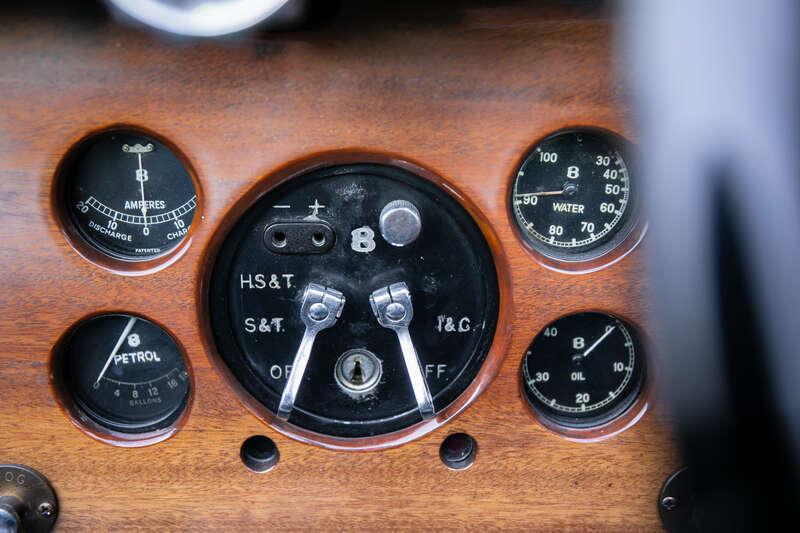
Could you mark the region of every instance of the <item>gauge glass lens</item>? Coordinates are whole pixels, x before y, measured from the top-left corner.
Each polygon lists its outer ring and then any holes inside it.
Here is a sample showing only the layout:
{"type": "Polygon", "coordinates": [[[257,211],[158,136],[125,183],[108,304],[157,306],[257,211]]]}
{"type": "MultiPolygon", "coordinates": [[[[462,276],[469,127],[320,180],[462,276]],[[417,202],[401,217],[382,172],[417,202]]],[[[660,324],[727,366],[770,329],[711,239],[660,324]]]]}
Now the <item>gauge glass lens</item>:
{"type": "Polygon", "coordinates": [[[527,243],[548,256],[565,259],[585,260],[600,256],[617,246],[629,233],[634,221],[633,213],[636,201],[633,178],[623,148],[627,143],[619,137],[594,131],[568,131],[555,134],[542,141],[525,160],[518,172],[514,183],[511,201],[516,224],[527,243]]]}
{"type": "Polygon", "coordinates": [[[90,245],[104,254],[127,261],[141,261],[156,258],[173,250],[184,240],[193,221],[197,204],[196,191],[191,177],[185,166],[167,146],[151,137],[132,132],[115,131],[100,134],[79,145],[66,164],[67,208],[71,219],[81,235],[90,245]]]}
{"type": "Polygon", "coordinates": [[[603,424],[618,416],[632,404],[641,388],[644,376],[644,361],[639,342],[630,326],[615,317],[600,313],[579,313],[562,318],[547,326],[531,343],[523,360],[522,377],[526,396],[531,406],[545,417],[566,426],[583,427],[603,424]]]}
{"type": "Polygon", "coordinates": [[[182,353],[175,340],[165,330],[145,319],[130,315],[112,314],[95,317],[77,326],[69,338],[62,355],[63,379],[77,406],[96,423],[110,430],[128,433],[139,433],[158,430],[170,426],[181,414],[186,404],[189,391],[189,377],[182,353]]]}

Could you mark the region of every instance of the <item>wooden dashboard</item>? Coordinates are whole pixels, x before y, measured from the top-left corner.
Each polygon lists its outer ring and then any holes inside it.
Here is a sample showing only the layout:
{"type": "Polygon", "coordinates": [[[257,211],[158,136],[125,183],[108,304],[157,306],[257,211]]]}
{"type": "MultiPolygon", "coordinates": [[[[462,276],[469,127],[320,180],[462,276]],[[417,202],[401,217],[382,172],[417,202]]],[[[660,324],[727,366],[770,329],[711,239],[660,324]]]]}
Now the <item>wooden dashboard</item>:
{"type": "Polygon", "coordinates": [[[660,485],[679,464],[669,424],[651,380],[662,363],[650,357],[651,383],[643,393],[648,409],[629,429],[597,442],[575,442],[546,428],[533,417],[520,390],[520,363],[530,340],[552,320],[576,311],[599,310],[621,316],[647,334],[647,281],[642,261],[647,240],[618,262],[589,274],[567,274],[541,265],[516,234],[507,204],[510,185],[523,157],[536,142],[556,130],[578,126],[600,127],[633,139],[631,111],[613,54],[614,20],[602,9],[579,3],[515,2],[398,3],[387,5],[343,2],[341,13],[320,27],[297,32],[248,34],[219,41],[179,40],[127,27],[101,16],[17,9],[6,12],[0,43],[0,351],[0,462],[25,464],[47,475],[59,498],[58,530],[395,530],[563,530],[652,531],[661,528],[656,502],[660,485]],[[343,158],[379,160],[420,168],[450,184],[484,225],[505,293],[495,345],[499,370],[476,400],[445,425],[416,440],[381,451],[335,451],[297,441],[273,429],[247,408],[215,363],[203,316],[203,281],[215,232],[231,220],[233,206],[294,168],[343,158]],[[120,125],[142,128],[168,139],[189,161],[198,181],[198,211],[186,250],[169,264],[132,275],[113,271],[74,247],[53,203],[53,181],[60,163],[73,145],[92,132],[120,125]],[[185,349],[194,388],[187,414],[173,436],[155,445],[134,448],[100,442],[73,423],[50,379],[53,348],[68,329],[85,316],[108,311],[138,312],[168,327],[185,349]],[[267,435],[277,443],[281,459],[275,469],[259,475],[245,468],[238,452],[243,441],[253,435],[267,435]],[[480,446],[474,465],[463,472],[446,469],[438,456],[442,439],[455,431],[471,434],[480,446]]]}

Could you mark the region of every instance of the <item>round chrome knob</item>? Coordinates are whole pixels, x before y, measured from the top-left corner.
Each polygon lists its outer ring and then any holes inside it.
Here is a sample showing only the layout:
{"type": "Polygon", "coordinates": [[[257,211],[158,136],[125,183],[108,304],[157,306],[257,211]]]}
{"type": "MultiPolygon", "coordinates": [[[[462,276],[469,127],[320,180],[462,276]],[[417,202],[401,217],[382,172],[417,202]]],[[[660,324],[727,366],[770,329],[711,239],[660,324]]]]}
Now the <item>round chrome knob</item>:
{"type": "Polygon", "coordinates": [[[379,226],[381,234],[386,241],[392,246],[401,247],[406,246],[414,242],[418,237],[422,229],[421,216],[415,205],[408,201],[404,200],[394,200],[385,205],[380,213],[379,222],[379,226]]]}

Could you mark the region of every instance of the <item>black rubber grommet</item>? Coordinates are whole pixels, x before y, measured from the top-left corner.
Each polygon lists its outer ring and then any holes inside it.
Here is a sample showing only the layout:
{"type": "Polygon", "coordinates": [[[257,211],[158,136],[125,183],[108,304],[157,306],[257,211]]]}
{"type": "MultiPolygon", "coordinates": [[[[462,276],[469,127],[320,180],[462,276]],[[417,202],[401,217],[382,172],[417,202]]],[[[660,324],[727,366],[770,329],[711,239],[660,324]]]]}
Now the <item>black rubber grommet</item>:
{"type": "Polygon", "coordinates": [[[256,435],[250,437],[244,441],[241,447],[240,454],[241,459],[245,466],[251,470],[260,473],[269,471],[277,465],[279,458],[279,452],[277,446],[272,439],[262,435],[256,435]]]}
{"type": "Polygon", "coordinates": [[[474,438],[465,433],[455,433],[446,437],[443,441],[440,447],[440,457],[443,463],[449,468],[456,470],[462,470],[471,466],[475,459],[478,447],[477,442],[474,438]]]}

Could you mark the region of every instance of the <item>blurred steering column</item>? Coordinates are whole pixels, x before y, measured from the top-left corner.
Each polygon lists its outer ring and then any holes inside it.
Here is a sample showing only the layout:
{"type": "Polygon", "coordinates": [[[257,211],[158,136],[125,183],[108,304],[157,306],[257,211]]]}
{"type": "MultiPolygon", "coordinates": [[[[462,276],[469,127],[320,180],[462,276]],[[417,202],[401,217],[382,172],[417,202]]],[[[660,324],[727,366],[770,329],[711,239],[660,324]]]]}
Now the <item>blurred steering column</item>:
{"type": "Polygon", "coordinates": [[[800,448],[800,164],[798,57],[800,51],[799,4],[793,0],[731,1],[658,0],[626,2],[625,41],[640,125],[648,216],[651,223],[649,238],[658,344],[661,349],[665,381],[662,386],[671,404],[695,496],[694,529],[737,530],[780,525],[780,520],[797,513],[800,448]]]}

